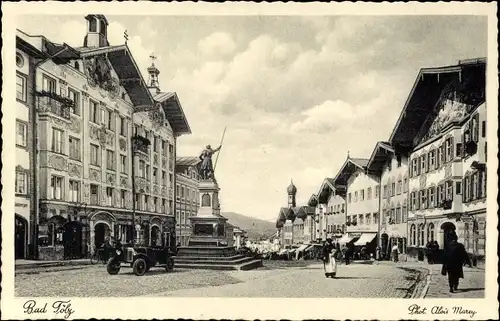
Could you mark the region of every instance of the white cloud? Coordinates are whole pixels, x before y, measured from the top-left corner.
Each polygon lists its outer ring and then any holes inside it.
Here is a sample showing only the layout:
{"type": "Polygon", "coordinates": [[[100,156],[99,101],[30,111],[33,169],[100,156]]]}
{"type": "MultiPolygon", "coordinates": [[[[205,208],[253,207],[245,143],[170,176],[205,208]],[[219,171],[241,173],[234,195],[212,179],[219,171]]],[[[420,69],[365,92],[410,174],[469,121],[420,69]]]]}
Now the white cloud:
{"type": "Polygon", "coordinates": [[[225,57],[233,53],[236,48],[236,44],[232,37],[232,35],[226,32],[216,32],[199,41],[198,46],[201,53],[207,58],[211,59],[221,57],[225,57]]]}

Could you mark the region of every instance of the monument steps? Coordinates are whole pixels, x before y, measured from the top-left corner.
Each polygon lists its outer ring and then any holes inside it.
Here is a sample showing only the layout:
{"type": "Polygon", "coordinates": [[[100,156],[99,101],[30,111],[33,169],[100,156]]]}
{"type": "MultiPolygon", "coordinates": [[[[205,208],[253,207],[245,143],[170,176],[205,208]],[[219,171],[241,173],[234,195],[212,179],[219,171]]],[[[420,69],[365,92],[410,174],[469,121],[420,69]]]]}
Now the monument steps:
{"type": "Polygon", "coordinates": [[[199,269],[222,270],[249,270],[264,266],[263,265],[262,260],[258,259],[252,259],[249,261],[244,263],[238,264],[231,264],[227,265],[219,264],[215,264],[193,263],[177,263],[176,261],[175,268],[195,269],[199,269]]]}
{"type": "Polygon", "coordinates": [[[179,260],[198,260],[205,261],[203,260],[220,261],[232,261],[244,258],[248,258],[250,257],[241,254],[237,254],[237,255],[223,257],[217,256],[203,256],[191,255],[193,256],[187,255],[179,255],[174,257],[174,260],[178,261],[179,260]]]}
{"type": "Polygon", "coordinates": [[[198,258],[188,258],[182,257],[184,258],[176,259],[175,262],[176,265],[181,264],[195,264],[216,265],[237,265],[248,262],[253,260],[253,258],[247,257],[243,257],[235,259],[230,260],[212,259],[201,260],[198,258]]]}

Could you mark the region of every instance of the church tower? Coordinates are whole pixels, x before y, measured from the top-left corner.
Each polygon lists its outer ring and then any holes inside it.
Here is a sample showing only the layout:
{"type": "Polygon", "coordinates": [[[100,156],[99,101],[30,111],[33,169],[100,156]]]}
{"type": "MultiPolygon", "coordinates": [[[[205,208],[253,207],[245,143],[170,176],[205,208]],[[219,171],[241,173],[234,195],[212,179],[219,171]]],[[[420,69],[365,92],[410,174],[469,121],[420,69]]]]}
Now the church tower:
{"type": "Polygon", "coordinates": [[[87,33],[84,39],[83,47],[94,48],[106,47],[110,45],[107,38],[107,32],[108,22],[105,16],[100,14],[90,14],[85,17],[87,21],[87,33]]]}
{"type": "Polygon", "coordinates": [[[296,197],[297,189],[293,183],[293,180],[291,180],[291,182],[287,189],[288,197],[288,206],[289,208],[296,207],[296,197]]]}
{"type": "Polygon", "coordinates": [[[148,84],[148,88],[153,96],[157,94],[160,93],[159,81],[159,77],[160,72],[157,67],[156,67],[154,62],[157,57],[153,54],[151,54],[150,57],[152,60],[152,64],[147,70],[149,75],[148,84]]]}

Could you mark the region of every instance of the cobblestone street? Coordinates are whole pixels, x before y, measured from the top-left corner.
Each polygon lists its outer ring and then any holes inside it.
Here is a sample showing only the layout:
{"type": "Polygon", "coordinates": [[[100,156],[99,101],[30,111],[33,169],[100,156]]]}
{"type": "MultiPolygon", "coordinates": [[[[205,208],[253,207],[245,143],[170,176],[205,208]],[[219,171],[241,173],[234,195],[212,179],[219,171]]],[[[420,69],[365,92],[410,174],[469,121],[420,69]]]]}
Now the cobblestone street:
{"type": "Polygon", "coordinates": [[[244,271],[176,270],[168,275],[161,269],[152,269],[150,273],[142,277],[133,276],[131,269],[123,268],[119,275],[113,276],[107,274],[104,266],[91,266],[80,269],[34,274],[17,275],[15,281],[16,296],[69,296],[86,297],[127,296],[186,296],[199,297],[203,296],[216,297],[320,297],[401,298],[410,296],[419,273],[415,270],[388,265],[367,265],[361,264],[339,265],[337,279],[325,279],[322,265],[315,262],[311,265],[299,264],[289,268],[286,263],[272,262],[257,270],[244,271]]]}
{"type": "Polygon", "coordinates": [[[464,267],[464,279],[460,279],[460,284],[457,292],[453,293],[449,292],[448,280],[447,276],[442,276],[440,273],[441,269],[441,265],[430,265],[429,267],[432,272],[430,279],[429,289],[427,292],[426,298],[484,298],[485,294],[485,273],[483,269],[464,267]]]}

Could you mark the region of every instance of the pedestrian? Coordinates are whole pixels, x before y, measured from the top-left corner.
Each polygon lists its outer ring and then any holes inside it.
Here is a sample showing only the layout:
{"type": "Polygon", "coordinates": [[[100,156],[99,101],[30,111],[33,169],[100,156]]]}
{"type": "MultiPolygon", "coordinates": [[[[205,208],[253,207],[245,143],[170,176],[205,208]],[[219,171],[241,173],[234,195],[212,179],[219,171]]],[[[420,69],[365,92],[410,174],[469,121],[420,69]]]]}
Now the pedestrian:
{"type": "Polygon", "coordinates": [[[396,243],[392,248],[391,252],[392,252],[393,260],[396,264],[399,260],[399,251],[398,246],[396,243]]]}
{"type": "Polygon", "coordinates": [[[433,244],[431,248],[432,252],[432,262],[434,263],[438,263],[439,261],[439,245],[437,241],[433,241],[433,244]]]}
{"type": "Polygon", "coordinates": [[[324,265],[325,276],[326,278],[331,277],[335,277],[336,273],[336,261],[334,256],[335,254],[335,247],[330,238],[327,238],[323,247],[322,252],[322,257],[324,265]]]}
{"type": "Polygon", "coordinates": [[[433,243],[432,241],[428,241],[425,248],[426,248],[425,252],[426,252],[427,261],[429,264],[433,264],[433,251],[432,246],[433,248],[433,243]]]}
{"type": "Polygon", "coordinates": [[[441,270],[442,275],[448,275],[449,291],[452,293],[458,289],[459,281],[460,278],[464,278],[463,267],[464,263],[472,267],[469,257],[465,249],[464,245],[458,242],[458,238],[455,232],[453,231],[448,234],[447,238],[448,242],[445,244],[443,261],[442,272],[441,270]]]}

